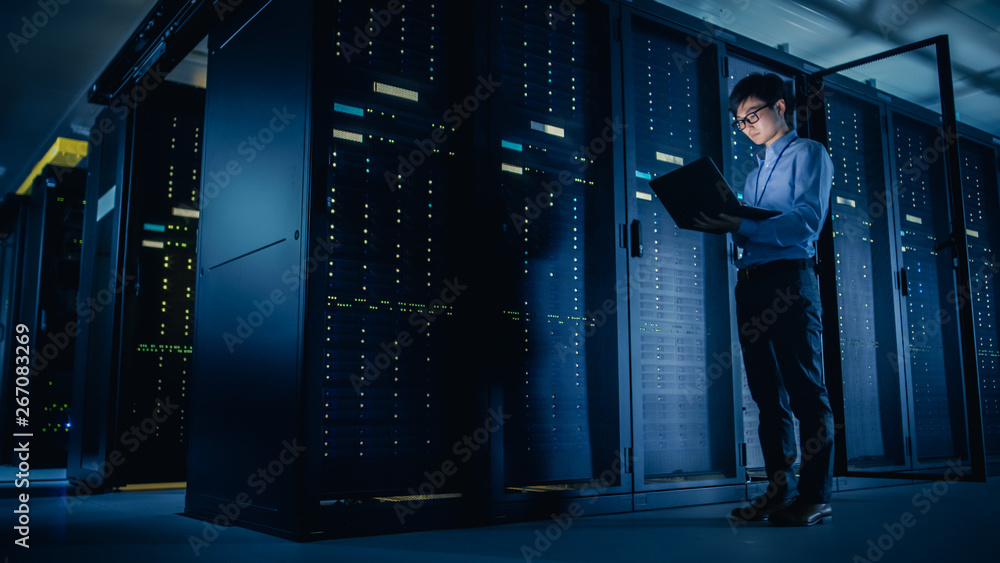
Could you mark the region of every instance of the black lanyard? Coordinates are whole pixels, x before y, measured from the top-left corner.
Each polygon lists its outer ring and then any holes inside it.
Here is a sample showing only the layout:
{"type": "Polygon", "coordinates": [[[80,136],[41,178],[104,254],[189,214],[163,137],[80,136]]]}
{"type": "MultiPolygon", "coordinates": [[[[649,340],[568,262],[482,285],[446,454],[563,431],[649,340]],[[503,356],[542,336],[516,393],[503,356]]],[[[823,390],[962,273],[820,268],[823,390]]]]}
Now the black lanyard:
{"type": "MultiPolygon", "coordinates": [[[[780,151],[772,166],[767,178],[763,190],[759,190],[759,180],[760,174],[759,172],[755,182],[755,201],[753,206],[757,207],[763,196],[764,192],[768,186],[770,180],[777,165],[785,151],[794,143],[796,139],[793,139],[780,151]]],[[[766,161],[766,153],[765,155],[765,163],[766,161]]]]}

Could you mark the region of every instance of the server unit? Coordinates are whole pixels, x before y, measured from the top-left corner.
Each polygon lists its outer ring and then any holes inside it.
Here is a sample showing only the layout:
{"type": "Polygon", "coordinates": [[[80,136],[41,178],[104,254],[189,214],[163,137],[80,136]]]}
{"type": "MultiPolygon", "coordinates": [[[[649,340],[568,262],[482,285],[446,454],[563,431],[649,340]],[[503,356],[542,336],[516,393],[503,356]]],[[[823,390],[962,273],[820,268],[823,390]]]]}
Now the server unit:
{"type": "Polygon", "coordinates": [[[203,138],[204,90],[164,81],[125,117],[114,107],[101,113],[91,137],[93,164],[88,186],[90,200],[98,203],[87,217],[86,265],[83,270],[85,292],[78,308],[81,335],[79,341],[86,351],[76,363],[75,440],[67,474],[88,493],[132,483],[173,482],[185,480],[190,367],[192,348],[196,241],[203,138]],[[115,125],[101,130],[102,123],[115,125]]]}

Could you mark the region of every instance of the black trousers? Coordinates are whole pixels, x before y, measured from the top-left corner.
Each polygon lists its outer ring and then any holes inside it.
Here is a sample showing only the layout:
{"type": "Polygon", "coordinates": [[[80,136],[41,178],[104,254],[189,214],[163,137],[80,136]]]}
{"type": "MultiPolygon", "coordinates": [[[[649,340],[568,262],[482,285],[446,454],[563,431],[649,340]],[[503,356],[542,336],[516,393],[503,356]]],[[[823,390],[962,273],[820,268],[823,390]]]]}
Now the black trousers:
{"type": "Polygon", "coordinates": [[[828,396],[823,380],[822,357],[822,311],[816,274],[812,268],[771,268],[787,264],[772,263],[751,271],[748,279],[741,275],[735,290],[740,339],[750,392],[760,411],[759,433],[769,484],[769,493],[779,498],[799,496],[805,503],[828,503],[832,490],[833,450],[833,418],[828,396]],[[803,455],[798,479],[791,468],[797,456],[792,414],[800,423],[799,444],[803,455]]]}

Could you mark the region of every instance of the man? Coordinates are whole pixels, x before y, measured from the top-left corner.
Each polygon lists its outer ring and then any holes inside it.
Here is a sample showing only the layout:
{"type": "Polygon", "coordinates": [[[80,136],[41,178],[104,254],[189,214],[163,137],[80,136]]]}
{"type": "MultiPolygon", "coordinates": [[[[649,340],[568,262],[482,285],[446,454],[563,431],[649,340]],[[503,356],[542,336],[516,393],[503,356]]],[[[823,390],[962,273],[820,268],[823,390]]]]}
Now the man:
{"type": "Polygon", "coordinates": [[[745,180],[744,202],[782,212],[767,220],[752,220],[721,214],[716,219],[702,215],[698,227],[733,232],[734,241],[742,250],[735,292],[740,339],[751,394],[760,409],[759,434],[769,484],[765,495],[752,500],[749,506],[733,510],[731,516],[740,521],[768,521],[780,525],[812,525],[831,518],[830,496],[832,487],[833,417],[823,380],[821,306],[815,269],[815,245],[828,211],[833,172],[831,159],[822,144],[798,137],[784,118],[789,109],[782,79],[774,74],[750,74],[736,85],[729,99],[735,126],[764,149],[757,154],[758,166],[745,180]],[[800,421],[801,469],[798,478],[791,467],[797,457],[792,414],[800,421]]]}

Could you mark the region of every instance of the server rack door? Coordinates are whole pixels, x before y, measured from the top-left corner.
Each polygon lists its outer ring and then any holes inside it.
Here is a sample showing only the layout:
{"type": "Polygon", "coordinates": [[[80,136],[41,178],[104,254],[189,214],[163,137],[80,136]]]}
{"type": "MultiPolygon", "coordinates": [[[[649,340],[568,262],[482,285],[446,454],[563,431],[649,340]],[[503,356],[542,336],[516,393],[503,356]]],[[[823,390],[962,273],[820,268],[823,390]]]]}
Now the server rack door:
{"type": "Polygon", "coordinates": [[[1000,272],[996,254],[1000,248],[1000,229],[997,224],[1000,219],[1000,198],[998,192],[998,153],[995,147],[963,137],[961,143],[962,186],[966,204],[966,229],[970,254],[971,290],[970,302],[975,314],[975,334],[979,373],[985,449],[990,461],[996,461],[1000,454],[1000,356],[1000,336],[996,317],[998,301],[996,274],[1000,272]]]}
{"type": "Polygon", "coordinates": [[[721,164],[722,145],[718,56],[713,47],[695,58],[688,55],[690,37],[634,14],[623,52],[632,69],[626,76],[626,108],[631,108],[628,144],[632,167],[627,177],[628,222],[638,221],[642,231],[641,257],[633,239],[629,261],[630,315],[635,491],[650,491],[743,482],[743,475],[738,473],[735,392],[735,356],[738,348],[733,329],[734,310],[727,237],[679,229],[648,186],[648,181],[708,154],[721,164]]]}
{"type": "Polygon", "coordinates": [[[475,402],[468,391],[482,374],[462,356],[462,335],[457,313],[480,288],[470,286],[469,270],[473,256],[460,250],[472,241],[460,218],[469,214],[468,196],[477,180],[468,167],[471,158],[466,141],[478,108],[492,95],[491,77],[474,78],[467,63],[468,9],[423,2],[380,13],[379,32],[359,43],[355,31],[374,17],[368,4],[346,2],[320,9],[325,23],[319,33],[318,52],[331,54],[317,66],[315,158],[322,159],[321,210],[315,216],[314,234],[331,246],[331,258],[323,264],[322,305],[322,397],[315,397],[321,407],[322,481],[319,488],[322,508],[336,514],[353,505],[392,498],[401,524],[410,524],[418,509],[452,503],[466,494],[474,473],[471,457],[481,444],[462,444],[463,437],[482,438],[473,422],[487,429],[498,423],[484,411],[466,417],[475,402]],[[439,480],[428,480],[444,465],[452,469],[439,480]]]}
{"type": "Polygon", "coordinates": [[[844,428],[843,437],[849,471],[902,469],[910,466],[905,446],[908,435],[906,393],[901,383],[904,358],[900,356],[901,344],[897,318],[900,296],[897,290],[896,247],[894,205],[888,188],[887,143],[883,127],[884,117],[880,106],[828,85],[825,90],[827,121],[827,143],[834,166],[831,208],[840,349],[840,358],[826,358],[826,363],[839,362],[843,377],[844,428]]]}
{"type": "Polygon", "coordinates": [[[79,282],[86,176],[86,170],[50,165],[45,167],[34,183],[28,215],[26,249],[20,314],[31,331],[33,343],[31,401],[36,414],[31,420],[35,443],[32,467],[65,468],[67,458],[70,408],[77,322],[76,305],[79,282]]]}
{"type": "Polygon", "coordinates": [[[610,105],[609,6],[596,1],[561,10],[547,1],[501,1],[492,6],[490,25],[496,31],[494,69],[502,83],[490,114],[491,150],[500,155],[489,174],[494,180],[493,197],[502,210],[491,269],[496,281],[490,316],[497,326],[497,360],[492,367],[491,404],[510,417],[492,440],[493,501],[497,502],[527,500],[545,493],[562,492],[569,495],[622,492],[621,418],[617,353],[619,295],[615,286],[615,232],[612,152],[622,133],[621,117],[610,105]]]}
{"type": "Polygon", "coordinates": [[[78,303],[79,334],[77,338],[78,353],[75,362],[69,458],[67,464],[67,478],[78,485],[78,491],[95,492],[110,488],[116,472],[105,472],[107,456],[120,447],[112,418],[108,413],[115,411],[117,388],[111,382],[113,373],[118,372],[119,340],[114,337],[120,329],[121,293],[133,285],[119,275],[119,265],[124,255],[125,237],[121,215],[129,200],[125,184],[130,168],[130,143],[133,112],[121,118],[108,107],[98,115],[92,130],[86,196],[88,201],[97,203],[85,207],[80,288],[78,303]],[[113,128],[101,132],[100,124],[115,124],[113,128]]]}
{"type": "Polygon", "coordinates": [[[116,448],[129,450],[128,463],[115,472],[115,487],[128,483],[185,481],[186,473],[193,314],[195,275],[195,253],[204,123],[205,90],[165,81],[136,107],[133,121],[128,213],[123,215],[127,234],[126,255],[118,271],[131,286],[120,294],[123,304],[121,334],[113,336],[121,341],[120,368],[114,379],[117,386],[116,437],[141,426],[141,448],[134,433],[116,448]],[[154,429],[148,422],[150,417],[157,422],[154,429]]]}
{"type": "Polygon", "coordinates": [[[947,242],[951,230],[949,204],[944,162],[939,153],[942,137],[938,127],[894,111],[890,120],[893,149],[894,200],[898,201],[899,229],[901,244],[899,259],[903,295],[901,316],[906,338],[906,362],[913,431],[911,443],[913,469],[929,467],[946,468],[948,461],[968,460],[962,368],[959,341],[958,303],[953,262],[955,258],[947,242]]]}
{"type": "MultiPolygon", "coordinates": [[[[758,478],[765,480],[764,461],[758,433],[759,417],[759,409],[751,396],[743,363],[740,354],[739,369],[741,386],[743,434],[742,438],[746,452],[745,466],[751,479],[758,478]]],[[[729,140],[728,153],[723,172],[728,182],[738,197],[742,200],[747,176],[757,167],[756,155],[761,147],[753,143],[743,132],[731,127],[728,130],[729,140]]],[[[772,67],[730,53],[726,59],[727,77],[727,96],[741,79],[753,73],[767,74],[772,73],[778,74],[784,80],[790,100],[786,101],[787,112],[794,110],[794,81],[791,77],[772,67]]],[[[794,434],[798,436],[799,421],[794,418],[794,434]]],[[[731,119],[731,114],[725,110],[725,115],[731,119]]]]}

